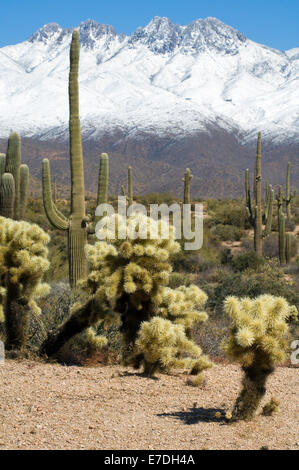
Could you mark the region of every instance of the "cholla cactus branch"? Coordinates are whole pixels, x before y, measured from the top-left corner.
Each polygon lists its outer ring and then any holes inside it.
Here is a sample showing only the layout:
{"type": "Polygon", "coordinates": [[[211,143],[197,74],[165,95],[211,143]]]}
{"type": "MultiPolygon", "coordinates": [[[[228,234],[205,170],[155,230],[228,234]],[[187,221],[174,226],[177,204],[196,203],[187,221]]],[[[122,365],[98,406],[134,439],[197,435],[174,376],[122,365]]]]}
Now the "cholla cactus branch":
{"type": "Polygon", "coordinates": [[[37,225],[33,225],[25,222],[17,222],[6,218],[0,217],[0,300],[4,308],[4,312],[6,335],[6,349],[14,349],[21,350],[25,349],[27,344],[30,317],[31,313],[39,315],[40,311],[36,303],[36,299],[48,293],[49,289],[47,285],[41,283],[43,275],[47,270],[49,266],[47,245],[49,241],[49,236],[41,229],[37,225]]]}

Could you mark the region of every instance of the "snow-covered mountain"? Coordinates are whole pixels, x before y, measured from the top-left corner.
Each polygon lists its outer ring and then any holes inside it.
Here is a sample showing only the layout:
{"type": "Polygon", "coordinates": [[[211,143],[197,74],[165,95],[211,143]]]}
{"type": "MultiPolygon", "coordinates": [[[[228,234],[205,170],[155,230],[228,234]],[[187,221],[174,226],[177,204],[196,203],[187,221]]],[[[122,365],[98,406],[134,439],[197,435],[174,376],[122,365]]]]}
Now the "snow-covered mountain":
{"type": "MultiPolygon", "coordinates": [[[[274,143],[299,143],[299,48],[284,52],[253,42],[238,31],[214,18],[199,19],[186,26],[175,25],[167,18],[156,17],[144,28],[139,28],[130,36],[117,33],[113,27],[88,20],[79,25],[81,44],[80,73],[80,111],[82,130],[86,139],[95,139],[105,134],[119,131],[126,136],[137,136],[146,133],[158,135],[187,136],[210,128],[214,125],[230,132],[234,132],[243,143],[256,138],[256,132],[262,129],[264,137],[274,143]]],[[[64,138],[68,137],[68,87],[69,49],[72,29],[62,29],[58,24],[52,23],[42,28],[21,44],[0,48],[0,137],[7,137],[12,128],[27,137],[38,137],[43,139],[64,138]]]]}

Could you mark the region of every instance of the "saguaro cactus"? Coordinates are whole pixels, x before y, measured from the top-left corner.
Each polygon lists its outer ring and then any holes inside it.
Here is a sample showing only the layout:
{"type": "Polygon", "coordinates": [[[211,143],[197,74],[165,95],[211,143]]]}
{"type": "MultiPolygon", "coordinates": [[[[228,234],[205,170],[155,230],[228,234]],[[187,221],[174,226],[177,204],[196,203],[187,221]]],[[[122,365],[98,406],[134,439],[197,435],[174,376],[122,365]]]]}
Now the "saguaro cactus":
{"type": "Polygon", "coordinates": [[[279,254],[280,264],[283,265],[286,263],[286,237],[285,222],[285,218],[283,214],[279,214],[279,254]]]}
{"type": "Polygon", "coordinates": [[[109,158],[107,154],[106,153],[102,153],[100,157],[100,166],[99,175],[98,190],[97,205],[104,204],[108,202],[108,194],[109,172],[109,158]]]}
{"type": "MultiPolygon", "coordinates": [[[[7,154],[0,154],[0,186],[1,184],[1,178],[4,173],[11,175],[14,181],[14,194],[13,213],[9,208],[9,218],[18,219],[23,218],[26,210],[28,197],[28,189],[29,169],[27,165],[21,165],[20,135],[14,132],[9,136],[7,154]]],[[[7,217],[7,208],[10,207],[11,199],[5,203],[3,199],[2,200],[1,206],[5,205],[5,212],[2,212],[0,207],[0,215],[7,217]]],[[[3,189],[2,194],[3,198],[7,190],[7,187],[3,189]]],[[[6,176],[6,185],[11,184],[11,177],[9,183],[6,176]]]]}
{"type": "Polygon", "coordinates": [[[56,176],[54,176],[53,189],[53,200],[56,205],[57,199],[57,185],[56,176]]]}
{"type": "Polygon", "coordinates": [[[187,168],[183,179],[184,183],[184,204],[189,204],[191,203],[190,188],[191,181],[193,177],[189,168],[187,168]]]}
{"type": "Polygon", "coordinates": [[[5,172],[6,156],[4,153],[0,153],[0,178],[1,178],[3,173],[5,172]]]}
{"type": "Polygon", "coordinates": [[[29,169],[27,165],[23,163],[20,167],[20,219],[24,219],[28,198],[28,194],[29,174],[29,169]]]}
{"type": "Polygon", "coordinates": [[[128,167],[128,204],[130,207],[133,203],[133,187],[132,172],[132,168],[130,167],[128,167]]]}
{"type": "Polygon", "coordinates": [[[6,161],[5,172],[12,174],[15,182],[15,191],[14,214],[14,219],[19,221],[20,215],[20,176],[21,154],[21,143],[20,136],[14,131],[9,137],[6,157],[6,161]]]}
{"type": "Polygon", "coordinates": [[[12,219],[14,214],[15,194],[15,182],[12,174],[8,173],[4,173],[1,178],[0,183],[0,214],[4,217],[12,219]]]}
{"type": "Polygon", "coordinates": [[[263,252],[263,239],[270,234],[272,227],[273,208],[274,192],[271,185],[268,186],[266,201],[266,207],[264,211],[264,217],[265,227],[263,230],[263,218],[262,195],[262,182],[261,159],[261,132],[258,133],[257,152],[255,166],[254,191],[254,200],[252,201],[250,189],[250,178],[249,169],[246,170],[245,175],[245,189],[246,203],[249,220],[254,230],[254,247],[257,254],[262,256],[263,252]]]}
{"type": "Polygon", "coordinates": [[[289,161],[287,168],[286,187],[286,195],[284,199],[286,203],[286,208],[288,221],[289,220],[291,219],[291,204],[292,200],[296,195],[296,193],[291,193],[290,180],[290,167],[291,165],[289,161]]]}
{"type": "Polygon", "coordinates": [[[289,264],[291,260],[291,235],[292,234],[288,233],[286,235],[286,263],[289,264]]]}
{"type": "Polygon", "coordinates": [[[85,199],[84,176],[81,130],[79,115],[79,88],[78,81],[79,59],[80,48],[79,43],[79,32],[76,30],[73,31],[70,54],[69,95],[69,106],[70,116],[69,121],[70,143],[71,188],[71,214],[67,221],[57,209],[52,199],[49,161],[43,160],[43,196],[46,214],[51,224],[55,227],[67,231],[68,235],[69,269],[69,278],[71,286],[75,286],[78,280],[86,277],[87,271],[87,264],[84,250],[87,242],[87,234],[88,228],[85,207],[85,199]]]}

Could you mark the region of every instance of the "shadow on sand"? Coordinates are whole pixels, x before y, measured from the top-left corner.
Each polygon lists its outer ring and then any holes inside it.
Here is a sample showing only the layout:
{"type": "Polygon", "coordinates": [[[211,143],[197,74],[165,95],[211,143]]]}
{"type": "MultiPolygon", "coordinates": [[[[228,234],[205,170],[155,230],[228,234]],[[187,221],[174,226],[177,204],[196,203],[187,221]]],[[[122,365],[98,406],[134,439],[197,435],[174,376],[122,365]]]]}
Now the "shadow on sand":
{"type": "Polygon", "coordinates": [[[225,418],[225,410],[221,409],[211,408],[200,408],[194,407],[189,409],[189,411],[182,411],[166,413],[159,414],[156,416],[163,417],[173,417],[174,419],[178,419],[189,425],[194,424],[201,422],[213,422],[221,424],[225,424],[227,421],[225,418]],[[218,412],[222,414],[220,418],[216,418],[215,414],[218,412]]]}

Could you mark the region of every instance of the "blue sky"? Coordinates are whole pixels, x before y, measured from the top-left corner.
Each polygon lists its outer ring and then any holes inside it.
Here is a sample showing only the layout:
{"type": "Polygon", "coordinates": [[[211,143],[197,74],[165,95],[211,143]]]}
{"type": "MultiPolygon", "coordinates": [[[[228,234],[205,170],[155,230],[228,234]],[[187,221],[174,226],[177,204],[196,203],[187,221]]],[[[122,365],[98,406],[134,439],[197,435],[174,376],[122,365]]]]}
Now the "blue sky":
{"type": "Polygon", "coordinates": [[[0,22],[0,47],[21,42],[42,26],[50,22],[57,22],[63,27],[72,27],[89,18],[114,26],[118,32],[131,33],[139,26],[144,26],[155,16],[168,16],[174,23],[187,24],[195,19],[213,16],[234,27],[253,40],[281,50],[299,47],[299,0],[136,0],[37,0],[0,0],[1,9],[0,22]]]}

